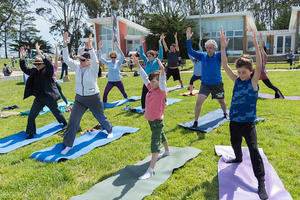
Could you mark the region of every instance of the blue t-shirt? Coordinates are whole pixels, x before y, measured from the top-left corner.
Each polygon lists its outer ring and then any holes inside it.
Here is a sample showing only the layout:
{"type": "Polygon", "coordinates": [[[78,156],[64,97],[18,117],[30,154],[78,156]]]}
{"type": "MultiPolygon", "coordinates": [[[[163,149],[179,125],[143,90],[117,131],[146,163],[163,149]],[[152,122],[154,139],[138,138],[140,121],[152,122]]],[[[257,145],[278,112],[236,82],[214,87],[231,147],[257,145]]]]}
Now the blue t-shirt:
{"type": "Polygon", "coordinates": [[[237,78],[234,86],[231,104],[230,111],[230,119],[231,121],[240,122],[251,122],[253,123],[256,119],[256,105],[258,97],[258,90],[254,91],[252,84],[251,78],[247,80],[243,81],[239,78],[237,78]]]}
{"type": "Polygon", "coordinates": [[[191,42],[190,40],[187,40],[187,46],[188,54],[189,54],[195,58],[200,60],[202,65],[202,83],[206,85],[216,85],[222,82],[221,69],[221,52],[215,52],[213,56],[211,57],[208,56],[207,53],[203,52],[198,52],[192,49],[191,42]]]}
{"type": "MultiPolygon", "coordinates": [[[[189,54],[188,55],[190,59],[193,63],[194,64],[194,68],[193,75],[198,76],[202,76],[202,66],[201,61],[195,58],[189,54]]],[[[203,52],[203,50],[200,44],[199,47],[199,51],[197,52],[203,52]]]]}

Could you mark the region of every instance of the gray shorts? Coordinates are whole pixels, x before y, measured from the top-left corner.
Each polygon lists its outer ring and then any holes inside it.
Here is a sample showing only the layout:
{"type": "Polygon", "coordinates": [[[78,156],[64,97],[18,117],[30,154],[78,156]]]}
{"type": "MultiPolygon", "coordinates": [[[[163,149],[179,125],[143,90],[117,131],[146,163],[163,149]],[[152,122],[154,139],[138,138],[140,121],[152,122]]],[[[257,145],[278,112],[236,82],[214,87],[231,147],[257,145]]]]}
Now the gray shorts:
{"type": "Polygon", "coordinates": [[[199,94],[202,94],[206,96],[209,96],[210,92],[212,95],[212,99],[224,99],[224,89],[222,81],[221,83],[220,83],[216,85],[206,85],[202,83],[200,89],[199,94]]]}

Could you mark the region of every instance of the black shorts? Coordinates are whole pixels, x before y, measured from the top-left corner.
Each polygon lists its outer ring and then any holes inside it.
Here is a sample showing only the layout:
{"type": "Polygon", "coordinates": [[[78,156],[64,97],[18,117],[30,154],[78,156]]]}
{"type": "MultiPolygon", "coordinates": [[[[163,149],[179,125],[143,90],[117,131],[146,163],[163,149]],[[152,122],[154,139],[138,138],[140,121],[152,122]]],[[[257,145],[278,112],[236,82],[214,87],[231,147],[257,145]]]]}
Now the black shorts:
{"type": "Polygon", "coordinates": [[[221,83],[220,83],[216,85],[206,85],[202,83],[200,89],[199,94],[202,94],[206,96],[209,96],[210,92],[212,95],[212,99],[224,99],[224,89],[222,81],[221,83]]]}
{"type": "Polygon", "coordinates": [[[180,73],[178,68],[174,69],[167,68],[167,71],[166,76],[167,80],[172,76],[173,76],[173,80],[175,81],[177,80],[181,80],[180,73]]]}

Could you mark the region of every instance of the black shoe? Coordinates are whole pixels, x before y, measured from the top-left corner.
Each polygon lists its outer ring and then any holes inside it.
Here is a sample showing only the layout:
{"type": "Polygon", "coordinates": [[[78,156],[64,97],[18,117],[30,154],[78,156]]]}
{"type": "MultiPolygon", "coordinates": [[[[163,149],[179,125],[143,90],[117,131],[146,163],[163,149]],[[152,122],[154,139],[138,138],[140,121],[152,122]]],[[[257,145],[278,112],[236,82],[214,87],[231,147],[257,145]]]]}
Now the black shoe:
{"type": "Polygon", "coordinates": [[[192,128],[197,128],[198,126],[198,121],[194,121],[192,128]]]}
{"type": "Polygon", "coordinates": [[[97,125],[92,128],[94,129],[101,130],[105,129],[100,125],[102,124],[97,124],[97,125]]]}
{"type": "Polygon", "coordinates": [[[242,159],[234,159],[226,161],[226,163],[238,163],[242,162],[242,159]]]}
{"type": "Polygon", "coordinates": [[[264,181],[260,182],[259,181],[258,189],[258,193],[261,200],[265,200],[269,198],[268,197],[265,187],[265,185],[264,181]]]}
{"type": "Polygon", "coordinates": [[[229,115],[226,113],[224,113],[224,118],[228,120],[229,120],[229,115]]]}
{"type": "Polygon", "coordinates": [[[30,139],[34,138],[34,135],[33,134],[29,134],[26,138],[26,139],[30,139]]]}

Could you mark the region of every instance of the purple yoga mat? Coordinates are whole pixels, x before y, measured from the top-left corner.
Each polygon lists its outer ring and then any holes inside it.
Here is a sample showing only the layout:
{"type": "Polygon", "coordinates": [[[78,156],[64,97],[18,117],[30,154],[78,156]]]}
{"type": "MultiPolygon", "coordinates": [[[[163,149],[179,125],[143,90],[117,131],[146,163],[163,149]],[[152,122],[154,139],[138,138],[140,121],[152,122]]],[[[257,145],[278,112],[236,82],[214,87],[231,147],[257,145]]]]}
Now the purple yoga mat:
{"type": "MultiPolygon", "coordinates": [[[[275,95],[260,93],[258,95],[259,98],[270,99],[274,99],[275,97],[275,95]]],[[[285,96],[285,99],[292,100],[300,100],[300,96],[285,96]]]]}
{"type": "MultiPolygon", "coordinates": [[[[243,157],[243,162],[239,163],[232,163],[228,164],[224,161],[235,157],[232,147],[228,146],[216,145],[215,147],[215,151],[218,156],[222,156],[219,161],[218,166],[219,195],[219,200],[241,200],[260,200],[257,192],[258,184],[252,168],[248,147],[242,147],[243,157]]],[[[259,147],[260,154],[263,160],[265,170],[266,190],[270,200],[292,200],[291,196],[285,189],[282,183],[275,170],[272,166],[268,161],[262,149],[259,147]]]]}

